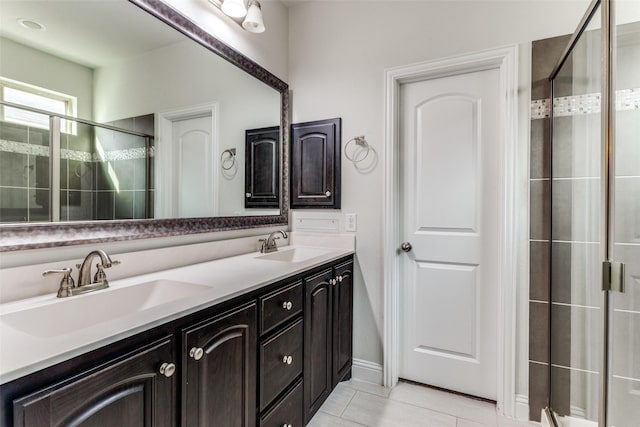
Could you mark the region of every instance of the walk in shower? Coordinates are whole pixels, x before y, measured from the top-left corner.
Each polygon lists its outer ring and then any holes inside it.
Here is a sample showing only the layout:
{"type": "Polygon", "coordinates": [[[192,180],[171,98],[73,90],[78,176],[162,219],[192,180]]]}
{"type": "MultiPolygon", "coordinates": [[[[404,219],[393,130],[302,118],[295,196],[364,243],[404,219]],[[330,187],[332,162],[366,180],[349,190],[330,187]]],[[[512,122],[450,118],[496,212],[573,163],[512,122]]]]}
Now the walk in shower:
{"type": "Polygon", "coordinates": [[[552,74],[551,218],[550,341],[549,416],[556,426],[584,425],[626,427],[640,427],[640,4],[636,1],[594,0],[552,74]]]}
{"type": "MultiPolygon", "coordinates": [[[[27,106],[0,101],[0,223],[19,223],[139,219],[153,218],[153,196],[152,164],[154,118],[153,114],[102,124],[41,110],[27,106]]],[[[0,89],[7,89],[1,84],[0,89]]]]}

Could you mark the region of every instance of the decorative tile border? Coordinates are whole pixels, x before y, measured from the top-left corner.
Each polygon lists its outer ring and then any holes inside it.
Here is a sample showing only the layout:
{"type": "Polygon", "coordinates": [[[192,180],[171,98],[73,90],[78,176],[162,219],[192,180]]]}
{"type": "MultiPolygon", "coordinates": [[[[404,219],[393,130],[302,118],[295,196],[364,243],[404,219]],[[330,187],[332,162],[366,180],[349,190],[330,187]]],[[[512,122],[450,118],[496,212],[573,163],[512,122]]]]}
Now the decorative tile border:
{"type": "MultiPolygon", "coordinates": [[[[105,152],[105,157],[103,160],[98,154],[75,150],[65,149],[60,150],[61,159],[73,160],[87,162],[116,161],[121,160],[144,159],[147,157],[154,157],[155,150],[152,148],[139,147],[122,150],[117,150],[105,152]]],[[[5,152],[45,157],[50,157],[49,146],[44,146],[5,140],[0,140],[0,151],[5,152]]]]}
{"type": "MultiPolygon", "coordinates": [[[[560,97],[554,98],[554,117],[560,117],[590,114],[597,114],[601,112],[601,95],[598,93],[581,95],[560,97]]],[[[616,90],[616,111],[624,111],[640,109],[640,88],[616,90]]],[[[544,99],[531,101],[531,120],[541,119],[550,117],[551,110],[550,99],[544,99]]]]}

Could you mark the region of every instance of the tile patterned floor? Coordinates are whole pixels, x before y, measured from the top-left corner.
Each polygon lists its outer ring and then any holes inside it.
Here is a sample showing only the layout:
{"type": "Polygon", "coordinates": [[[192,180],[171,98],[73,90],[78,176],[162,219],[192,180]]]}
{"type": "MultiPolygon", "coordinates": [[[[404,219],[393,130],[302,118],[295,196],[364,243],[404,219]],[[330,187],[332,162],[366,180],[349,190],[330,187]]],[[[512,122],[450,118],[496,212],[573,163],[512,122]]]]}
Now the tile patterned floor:
{"type": "Polygon", "coordinates": [[[531,427],[540,424],[521,422],[504,418],[497,414],[495,405],[488,403],[428,388],[400,382],[393,390],[356,380],[340,383],[308,425],[310,427],[480,427],[531,427]]]}

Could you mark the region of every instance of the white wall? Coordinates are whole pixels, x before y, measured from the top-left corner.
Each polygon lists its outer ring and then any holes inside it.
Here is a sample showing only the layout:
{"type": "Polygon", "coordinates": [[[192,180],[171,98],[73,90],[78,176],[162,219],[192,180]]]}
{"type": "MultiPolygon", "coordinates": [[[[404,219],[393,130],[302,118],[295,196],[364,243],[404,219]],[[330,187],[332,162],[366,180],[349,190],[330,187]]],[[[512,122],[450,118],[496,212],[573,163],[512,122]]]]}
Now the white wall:
{"type": "MultiPolygon", "coordinates": [[[[369,174],[360,173],[343,157],[342,186],[342,211],[358,213],[356,284],[355,291],[354,357],[382,365],[383,291],[382,240],[384,121],[384,72],[387,68],[511,44],[520,44],[519,132],[520,138],[520,163],[528,168],[528,122],[530,41],[573,32],[588,5],[589,0],[557,1],[522,0],[518,1],[341,1],[303,1],[289,10],[289,82],[292,92],[292,123],[335,117],[343,117],[343,144],[355,135],[365,135],[368,142],[377,151],[379,158],[376,168],[369,174]]],[[[518,294],[518,367],[517,394],[527,395],[528,319],[526,300],[528,296],[527,246],[523,245],[519,258],[520,274],[518,294]]],[[[528,208],[522,206],[520,219],[525,225],[528,208]]],[[[528,230],[522,229],[520,235],[528,236],[528,230]]],[[[524,192],[529,191],[525,185],[518,188],[524,192]]]]}
{"type": "MultiPolygon", "coordinates": [[[[217,216],[256,215],[255,210],[244,210],[244,194],[245,130],[279,125],[281,108],[280,93],[190,40],[182,42],[170,45],[118,63],[96,69],[94,74],[95,120],[101,122],[109,122],[120,119],[215,103],[217,104],[218,119],[217,123],[218,151],[213,153],[214,163],[218,168],[218,186],[214,190],[219,200],[217,216]],[[219,163],[220,153],[227,148],[236,148],[238,167],[236,175],[223,175],[219,163]]],[[[167,140],[157,139],[155,144],[162,150],[159,159],[172,151],[165,149],[167,140]]],[[[163,180],[158,179],[158,186],[168,185],[163,180]]],[[[167,166],[171,163],[160,162],[157,167],[167,166]]],[[[161,179],[164,175],[163,170],[157,169],[161,179]]]]}
{"type": "Polygon", "coordinates": [[[287,82],[288,70],[288,52],[286,48],[288,41],[288,12],[284,5],[278,0],[260,0],[266,31],[261,34],[254,34],[245,31],[230,18],[223,14],[206,0],[163,0],[184,14],[217,38],[253,60],[281,79],[287,82]]]}
{"type": "Polygon", "coordinates": [[[0,36],[0,76],[65,94],[77,97],[78,117],[92,119],[92,89],[93,69],[84,66],[27,46],[0,36]]]}

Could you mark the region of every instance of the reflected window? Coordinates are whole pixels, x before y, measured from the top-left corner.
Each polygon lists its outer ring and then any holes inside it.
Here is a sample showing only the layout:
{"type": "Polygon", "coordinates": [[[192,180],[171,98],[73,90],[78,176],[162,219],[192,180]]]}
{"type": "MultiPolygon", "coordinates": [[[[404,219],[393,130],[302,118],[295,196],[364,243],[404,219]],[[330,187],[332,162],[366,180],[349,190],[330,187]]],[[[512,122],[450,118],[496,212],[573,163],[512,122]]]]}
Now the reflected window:
{"type": "MultiPolygon", "coordinates": [[[[56,92],[46,89],[24,83],[0,77],[0,95],[2,101],[13,103],[56,114],[76,117],[76,110],[77,98],[72,96],[56,92]]],[[[1,111],[0,119],[6,121],[34,127],[45,128],[49,128],[49,116],[21,109],[4,106],[1,111]]],[[[61,122],[62,132],[75,135],[76,133],[74,122],[64,120],[61,122]]]]}

